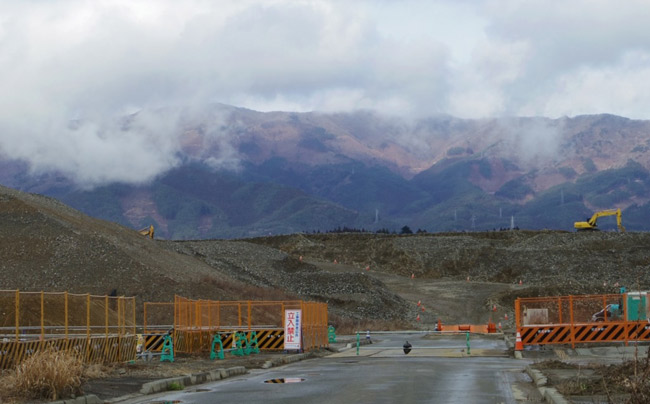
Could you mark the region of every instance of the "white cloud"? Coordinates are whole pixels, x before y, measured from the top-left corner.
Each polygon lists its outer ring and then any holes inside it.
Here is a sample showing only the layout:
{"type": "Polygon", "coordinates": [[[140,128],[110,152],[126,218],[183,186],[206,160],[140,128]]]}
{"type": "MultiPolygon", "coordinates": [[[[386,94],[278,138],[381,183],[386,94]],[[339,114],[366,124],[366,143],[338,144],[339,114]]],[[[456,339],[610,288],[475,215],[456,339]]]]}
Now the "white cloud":
{"type": "MultiPolygon", "coordinates": [[[[215,101],[261,110],[337,111],[363,108],[412,117],[448,113],[464,117],[519,115],[556,116],[607,112],[635,118],[650,118],[647,110],[650,45],[645,18],[650,12],[650,3],[640,0],[577,0],[569,2],[557,0],[416,1],[268,0],[218,1],[38,0],[0,3],[0,105],[0,153],[30,161],[34,170],[55,168],[75,175],[80,182],[91,184],[114,180],[145,181],[177,164],[177,124],[172,113],[163,124],[144,116],[161,107],[196,108],[215,101]],[[123,115],[139,111],[139,124],[125,132],[116,124],[123,115]],[[78,118],[84,124],[76,130],[69,130],[69,122],[78,118]]],[[[218,160],[233,164],[233,154],[218,160]]]]}

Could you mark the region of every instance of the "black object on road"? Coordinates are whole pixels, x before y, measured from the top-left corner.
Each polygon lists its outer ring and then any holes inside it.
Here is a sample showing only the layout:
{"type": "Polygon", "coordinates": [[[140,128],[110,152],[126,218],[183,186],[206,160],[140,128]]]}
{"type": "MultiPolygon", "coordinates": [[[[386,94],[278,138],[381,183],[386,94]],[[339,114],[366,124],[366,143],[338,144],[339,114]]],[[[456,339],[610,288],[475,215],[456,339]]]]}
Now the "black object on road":
{"type": "Polygon", "coordinates": [[[412,346],[407,340],[403,346],[403,350],[405,354],[408,354],[411,350],[412,346]]]}

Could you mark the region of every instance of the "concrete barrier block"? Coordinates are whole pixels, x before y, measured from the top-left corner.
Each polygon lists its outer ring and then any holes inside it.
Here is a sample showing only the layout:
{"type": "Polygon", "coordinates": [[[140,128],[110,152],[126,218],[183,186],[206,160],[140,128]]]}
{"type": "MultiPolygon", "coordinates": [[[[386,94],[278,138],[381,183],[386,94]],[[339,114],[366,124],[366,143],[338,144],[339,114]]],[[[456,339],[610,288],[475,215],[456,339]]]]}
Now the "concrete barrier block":
{"type": "Polygon", "coordinates": [[[155,390],[155,385],[160,383],[157,381],[153,381],[155,382],[150,382],[144,383],[141,387],[140,393],[143,394],[151,394],[158,391],[155,390]]]}
{"type": "Polygon", "coordinates": [[[543,375],[543,373],[536,369],[534,369],[529,366],[528,365],[525,369],[527,373],[531,378],[537,387],[541,387],[546,385],[547,384],[547,380],[546,376],[543,375]]]}
{"type": "Polygon", "coordinates": [[[552,388],[546,388],[544,393],[544,397],[549,403],[556,404],[569,404],[569,402],[565,399],[563,395],[559,393],[556,389],[551,387],[552,388]]]}
{"type": "Polygon", "coordinates": [[[209,372],[209,377],[211,381],[216,381],[221,380],[221,369],[217,369],[209,372]]]}
{"type": "Polygon", "coordinates": [[[202,372],[204,373],[199,373],[191,375],[191,381],[193,385],[198,384],[204,383],[208,381],[209,381],[209,373],[207,372],[202,372]]]}
{"type": "Polygon", "coordinates": [[[236,367],[228,368],[227,370],[229,377],[235,376],[238,375],[242,375],[246,373],[246,368],[242,366],[238,366],[236,367]]]}
{"type": "Polygon", "coordinates": [[[95,395],[86,395],[85,398],[85,404],[102,404],[105,402],[95,395]]]}

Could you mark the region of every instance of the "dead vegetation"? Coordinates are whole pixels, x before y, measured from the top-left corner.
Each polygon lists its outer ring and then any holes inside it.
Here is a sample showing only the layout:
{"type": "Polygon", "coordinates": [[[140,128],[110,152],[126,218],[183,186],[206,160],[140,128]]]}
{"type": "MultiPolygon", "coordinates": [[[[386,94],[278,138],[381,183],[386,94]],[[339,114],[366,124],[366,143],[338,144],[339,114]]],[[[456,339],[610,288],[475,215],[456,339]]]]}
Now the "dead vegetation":
{"type": "Polygon", "coordinates": [[[610,403],[641,404],[650,403],[650,348],[646,357],[639,357],[638,350],[634,359],[630,360],[618,365],[612,365],[605,367],[601,370],[602,378],[602,389],[607,396],[610,403]],[[622,393],[627,396],[623,401],[617,400],[616,395],[622,393]]]}
{"type": "Polygon", "coordinates": [[[645,404],[650,403],[650,349],[648,355],[640,357],[637,352],[634,358],[621,363],[608,365],[590,364],[578,364],[555,360],[550,360],[537,363],[533,366],[541,370],[547,375],[552,386],[565,396],[586,396],[597,402],[603,402],[594,398],[601,397],[611,404],[645,404]],[[575,375],[571,377],[555,378],[554,373],[572,371],[575,375]]]}
{"type": "Polygon", "coordinates": [[[3,376],[0,386],[4,387],[0,390],[3,398],[16,400],[27,399],[36,399],[55,400],[65,398],[69,398],[82,393],[81,387],[83,382],[84,366],[82,360],[76,356],[68,352],[49,350],[34,353],[17,366],[14,370],[3,376]]]}

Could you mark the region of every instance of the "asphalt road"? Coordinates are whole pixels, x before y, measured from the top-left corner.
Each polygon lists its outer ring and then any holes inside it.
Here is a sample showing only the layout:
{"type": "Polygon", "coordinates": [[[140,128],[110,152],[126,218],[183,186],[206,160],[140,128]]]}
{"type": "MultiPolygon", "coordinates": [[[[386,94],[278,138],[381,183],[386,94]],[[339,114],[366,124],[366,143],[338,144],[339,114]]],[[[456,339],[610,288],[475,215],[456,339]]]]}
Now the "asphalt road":
{"type": "Polygon", "coordinates": [[[281,367],[265,370],[255,370],[246,375],[218,382],[189,387],[184,391],[166,393],[134,400],[128,403],[190,403],[205,404],[218,402],[237,403],[463,403],[514,403],[525,402],[529,380],[522,371],[527,361],[511,359],[504,354],[506,347],[501,339],[472,337],[470,341],[470,354],[467,355],[465,336],[443,336],[432,339],[423,338],[423,334],[374,334],[375,344],[360,347],[358,356],[355,347],[325,358],[304,361],[281,367]],[[407,356],[402,350],[402,345],[407,339],[413,345],[413,349],[407,356]],[[285,383],[268,383],[279,379],[284,379],[285,383]]]}

